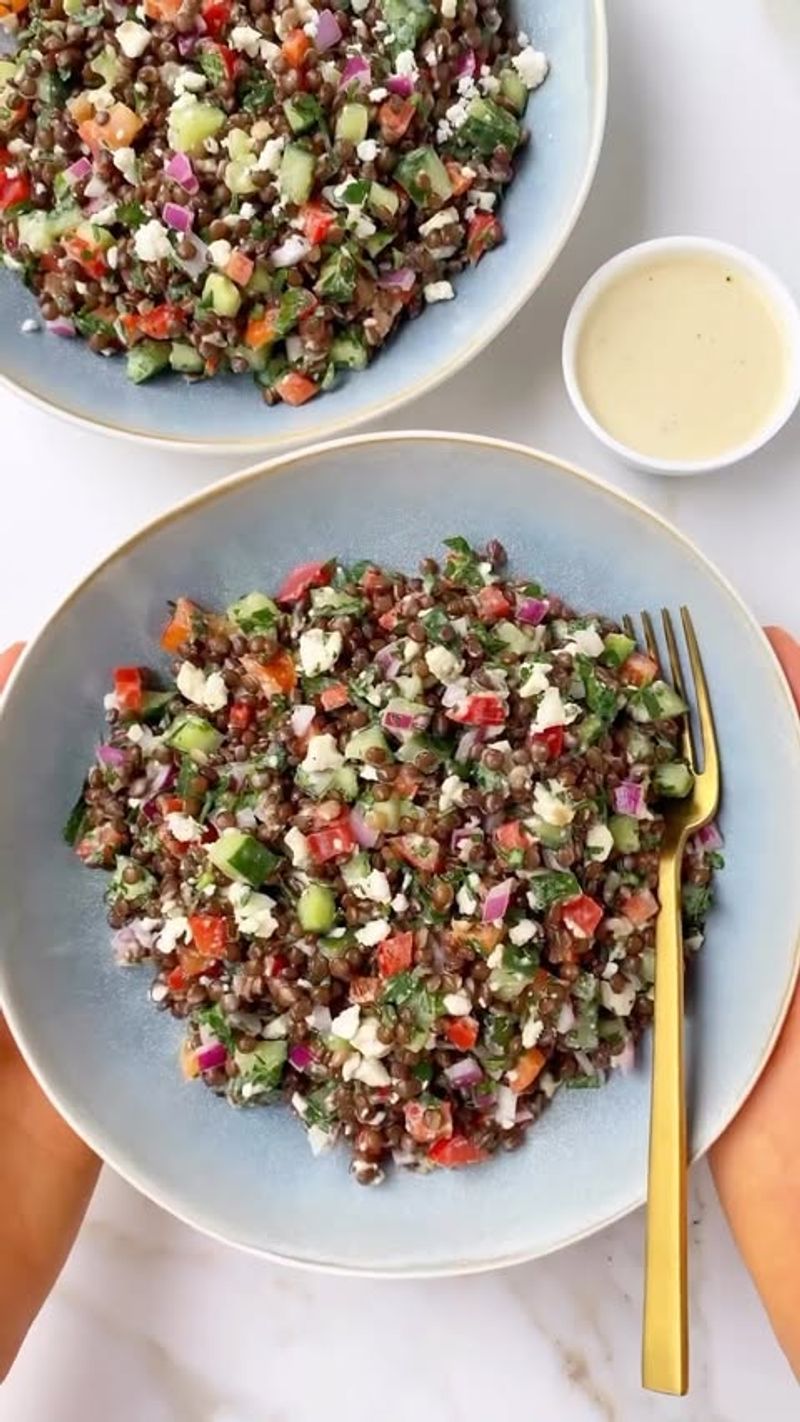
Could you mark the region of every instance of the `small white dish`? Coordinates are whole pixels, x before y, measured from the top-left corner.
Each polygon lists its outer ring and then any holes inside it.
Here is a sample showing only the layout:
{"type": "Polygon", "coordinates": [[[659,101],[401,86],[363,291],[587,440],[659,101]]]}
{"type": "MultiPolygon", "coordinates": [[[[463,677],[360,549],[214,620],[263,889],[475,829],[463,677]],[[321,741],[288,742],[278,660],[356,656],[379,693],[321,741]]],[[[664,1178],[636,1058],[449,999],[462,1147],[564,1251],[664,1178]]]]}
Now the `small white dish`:
{"type": "Polygon", "coordinates": [[[769,267],[746,251],[715,239],[687,236],[674,236],[641,243],[618,254],[595,272],[578,295],[565,326],[562,349],[562,368],[568,394],[574,409],[588,429],[605,445],[629,465],[648,472],[680,476],[711,472],[734,464],[757,452],[778,433],[794,412],[800,400],[800,309],[788,289],[769,267]],[[589,406],[579,376],[579,348],[586,321],[601,297],[625,274],[670,257],[695,257],[719,259],[754,282],[781,323],[785,337],[787,366],[783,392],[779,401],[752,437],[711,456],[694,459],[672,459],[651,455],[619,440],[603,425],[589,406]]]}

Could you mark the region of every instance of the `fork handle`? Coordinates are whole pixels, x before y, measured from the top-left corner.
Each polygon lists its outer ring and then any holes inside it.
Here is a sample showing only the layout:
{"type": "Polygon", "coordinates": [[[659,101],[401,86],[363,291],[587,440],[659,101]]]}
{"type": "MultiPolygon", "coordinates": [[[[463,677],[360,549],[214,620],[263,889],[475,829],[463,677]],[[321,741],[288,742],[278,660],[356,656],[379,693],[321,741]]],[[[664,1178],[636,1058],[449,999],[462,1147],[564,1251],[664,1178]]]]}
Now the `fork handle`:
{"type": "Polygon", "coordinates": [[[674,1395],[684,1395],[688,1387],[687,1207],[687,1160],[684,1049],[684,969],[680,904],[682,843],[676,853],[662,856],[659,874],[660,911],[655,930],[655,993],[651,1115],[646,1226],[646,1254],[642,1373],[644,1388],[674,1395]]]}

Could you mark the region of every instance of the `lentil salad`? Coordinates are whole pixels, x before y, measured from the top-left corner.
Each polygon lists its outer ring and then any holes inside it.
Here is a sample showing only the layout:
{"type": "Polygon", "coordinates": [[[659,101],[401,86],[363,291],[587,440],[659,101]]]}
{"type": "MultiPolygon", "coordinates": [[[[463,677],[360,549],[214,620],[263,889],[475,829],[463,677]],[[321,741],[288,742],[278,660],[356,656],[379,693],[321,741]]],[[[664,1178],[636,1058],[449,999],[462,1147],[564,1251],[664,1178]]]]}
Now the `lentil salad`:
{"type": "MultiPolygon", "coordinates": [[[[303,1121],[315,1154],[344,1137],[359,1182],[377,1183],[388,1161],[418,1169],[465,1166],[517,1145],[557,1090],[599,1087],[615,1068],[626,1070],[651,1017],[658,853],[664,827],[658,801],[690,793],[692,774],[678,756],[678,722],[685,705],[651,659],[607,617],[582,617],[529,579],[508,578],[499,543],[480,554],[455,537],[441,566],[427,558],[414,578],[366,562],[350,569],[334,561],[296,568],[273,599],[254,591],[218,615],[180,598],[161,638],[173,658],[174,683],[161,689],[139,668],[118,668],[105,707],[109,728],[65,833],[85,864],[113,871],[107,899],[118,960],[155,966],[150,995],[156,1006],[187,1022],[181,1068],[238,1107],[287,1098],[303,1121]]],[[[722,840],[713,825],[692,841],[684,863],[683,912],[687,951],[700,947],[722,840]]]]}
{"type": "Polygon", "coordinates": [[[46,326],[57,335],[82,335],[98,353],[127,352],[128,376],[139,383],[169,368],[195,380],[226,370],[254,375],[267,402],[303,403],[331,385],[341,371],[362,369],[403,320],[455,294],[451,278],[503,239],[497,208],[527,135],[522,125],[528,94],[546,78],[547,60],[518,30],[497,0],[330,0],[330,9],[295,0],[146,0],[135,6],[107,0],[0,0],[0,10],[18,26],[16,52],[0,61],[0,251],[38,297],[46,326]]]}

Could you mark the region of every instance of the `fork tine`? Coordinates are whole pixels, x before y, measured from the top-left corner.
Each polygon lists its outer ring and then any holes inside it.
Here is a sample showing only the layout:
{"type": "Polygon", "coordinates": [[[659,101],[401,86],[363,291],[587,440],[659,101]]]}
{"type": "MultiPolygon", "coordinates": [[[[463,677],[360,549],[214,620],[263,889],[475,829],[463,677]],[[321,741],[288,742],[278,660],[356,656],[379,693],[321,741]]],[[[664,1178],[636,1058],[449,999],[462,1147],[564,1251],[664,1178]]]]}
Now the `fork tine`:
{"type": "MultiPolygon", "coordinates": [[[[679,694],[687,701],[686,690],[677,643],[670,614],[667,609],[662,609],[662,619],[669,656],[672,681],[679,694]]],[[[694,772],[696,772],[697,758],[691,724],[691,718],[688,714],[682,718],[681,736],[682,750],[684,757],[694,772]]]]}
{"type": "Polygon", "coordinates": [[[633,622],[629,614],[622,617],[622,624],[625,634],[636,641],[636,635],[633,622]]]}
{"type": "Polygon", "coordinates": [[[661,667],[661,659],[652,619],[647,611],[642,611],[641,616],[644,631],[647,650],[652,659],[661,667]]]}
{"type": "Polygon", "coordinates": [[[687,607],[683,606],[680,612],[689,655],[690,664],[695,685],[698,719],[701,731],[703,758],[703,775],[719,783],[719,764],[712,706],[702,660],[691,616],[687,607]]]}

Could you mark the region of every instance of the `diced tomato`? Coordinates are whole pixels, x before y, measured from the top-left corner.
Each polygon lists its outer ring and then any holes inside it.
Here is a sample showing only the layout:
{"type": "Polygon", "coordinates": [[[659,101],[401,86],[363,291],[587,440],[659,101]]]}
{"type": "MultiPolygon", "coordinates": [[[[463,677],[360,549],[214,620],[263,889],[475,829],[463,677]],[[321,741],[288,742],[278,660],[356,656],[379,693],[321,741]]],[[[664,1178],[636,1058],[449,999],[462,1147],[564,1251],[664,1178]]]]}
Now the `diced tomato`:
{"type": "Polygon", "coordinates": [[[182,812],[183,808],[183,801],[180,796],[171,794],[163,794],[158,796],[156,804],[160,814],[165,817],[169,814],[182,812]]]}
{"type": "Polygon", "coordinates": [[[104,125],[100,126],[95,118],[88,118],[79,124],[78,131],[80,136],[95,155],[102,147],[112,151],[131,146],[143,127],[143,120],[125,104],[117,102],[107,110],[108,120],[104,125]]]}
{"type": "Polygon", "coordinates": [[[360,976],[351,979],[349,985],[349,1000],[355,1004],[363,1004],[375,1002],[381,989],[380,978],[371,976],[360,976]]]}
{"type": "Polygon", "coordinates": [[[471,1015],[455,1018],[450,1018],[445,1021],[443,1030],[446,1037],[452,1044],[461,1050],[468,1051],[474,1047],[477,1041],[479,1030],[478,1022],[471,1015]]]}
{"type": "Polygon", "coordinates": [[[407,969],[411,966],[413,955],[413,935],[410,931],[389,936],[379,944],[377,955],[378,971],[382,978],[387,978],[407,969]]]}
{"type": "Polygon", "coordinates": [[[460,724],[465,724],[482,726],[489,725],[500,725],[505,722],[507,714],[506,706],[499,696],[492,693],[472,693],[461,704],[447,710],[448,718],[460,724]]]}
{"type": "Polygon", "coordinates": [[[112,824],[105,824],[90,830],[88,834],[82,838],[76,846],[76,853],[81,860],[91,867],[100,867],[109,868],[113,866],[116,855],[123,843],[123,835],[112,824]]]}
{"type": "Polygon", "coordinates": [[[401,616],[400,612],[395,608],[387,611],[379,616],[378,621],[379,626],[384,630],[390,632],[395,630],[400,620],[401,616]]]}
{"type": "Polygon", "coordinates": [[[189,916],[188,921],[196,951],[207,958],[219,958],[225,956],[228,942],[228,926],[224,915],[208,913],[189,916]]]}
{"type": "Polygon", "coordinates": [[[141,670],[135,667],[115,668],[113,675],[114,683],[114,693],[120,711],[135,713],[142,709],[143,687],[141,670]]]}
{"type": "Polygon", "coordinates": [[[392,840],[392,845],[405,861],[421,871],[434,872],[438,866],[441,854],[441,847],[435,839],[420,834],[410,833],[397,836],[392,840]]]}
{"type": "Polygon", "coordinates": [[[452,1110],[449,1102],[443,1101],[434,1105],[426,1105],[416,1100],[405,1103],[404,1114],[406,1131],[418,1144],[431,1144],[437,1141],[449,1139],[453,1135],[452,1110]]]}
{"type": "Polygon", "coordinates": [[[313,245],[322,245],[336,220],[336,214],[323,203],[315,202],[308,202],[301,207],[299,216],[304,234],[309,242],[313,245]]]}
{"type": "Polygon", "coordinates": [[[487,1152],[465,1136],[461,1134],[454,1134],[448,1139],[440,1140],[433,1144],[428,1153],[430,1159],[436,1164],[445,1168],[456,1168],[480,1162],[487,1158],[487,1152]]]}
{"type": "Polygon", "coordinates": [[[385,584],[384,576],[378,568],[370,567],[365,570],[360,580],[361,585],[367,593],[371,593],[383,588],[385,584]]]}
{"type": "Polygon", "coordinates": [[[459,197],[468,191],[474,181],[474,175],[453,160],[445,160],[445,166],[451,184],[453,197],[459,197]]]}
{"type": "Polygon", "coordinates": [[[258,317],[254,316],[249,319],[245,332],[244,343],[249,349],[258,350],[275,341],[277,335],[274,311],[269,311],[258,317]]]}
{"type": "Polygon", "coordinates": [[[400,768],[392,784],[393,794],[401,799],[413,800],[420,787],[420,772],[410,765],[404,764],[400,768]]]}
{"type": "Polygon", "coordinates": [[[107,264],[104,249],[95,241],[77,235],[71,237],[63,238],[63,244],[66,255],[72,260],[78,263],[89,276],[96,280],[101,280],[107,269],[107,264]]]}
{"type": "Polygon", "coordinates": [[[268,697],[290,693],[296,684],[297,676],[295,665],[290,653],[284,649],[280,649],[267,663],[261,663],[256,656],[248,655],[242,656],[242,664],[246,671],[257,680],[262,693],[268,697]]]}
{"type": "Polygon", "coordinates": [[[563,726],[552,726],[543,731],[534,732],[531,737],[533,743],[545,746],[548,755],[548,759],[553,760],[561,756],[564,747],[565,733],[563,726]]]}
{"type": "Polygon", "coordinates": [[[291,68],[300,68],[311,46],[311,40],[302,28],[295,28],[289,32],[283,40],[282,49],[283,57],[291,68]]]}
{"type": "Polygon", "coordinates": [[[180,964],[171,970],[167,977],[167,983],[170,989],[174,991],[183,991],[187,984],[187,978],[183,969],[180,964]]]}
{"type": "Polygon", "coordinates": [[[526,850],[533,842],[532,837],[519,820],[513,820],[500,825],[494,832],[494,839],[501,851],[506,854],[526,850]]]}
{"type": "Polygon", "coordinates": [[[584,893],[562,904],[561,921],[573,933],[580,937],[589,939],[593,937],[604,915],[604,907],[591,897],[584,893]]]}
{"type": "Polygon", "coordinates": [[[349,700],[349,690],[345,683],[337,683],[322,690],[320,698],[322,708],[326,711],[336,710],[346,705],[349,700]]]}
{"type": "Polygon", "coordinates": [[[0,168],[0,212],[5,212],[27,201],[31,193],[31,186],[29,178],[24,174],[9,176],[4,170],[0,168]]]}
{"type": "Polygon", "coordinates": [[[253,705],[248,702],[234,701],[231,706],[228,719],[230,728],[240,731],[246,730],[250,726],[255,714],[253,705]]]}
{"type": "Polygon", "coordinates": [[[0,0],[0,20],[7,19],[14,15],[23,13],[28,6],[28,0],[0,0]]]}
{"type": "Polygon", "coordinates": [[[175,18],[183,0],[144,0],[145,13],[148,18],[165,23],[171,23],[175,18]]]}
{"type": "Polygon", "coordinates": [[[242,252],[238,251],[233,251],[224,269],[226,276],[239,286],[243,287],[247,285],[254,271],[254,262],[242,252]]]}
{"type": "Polygon", "coordinates": [[[281,954],[276,952],[268,955],[265,961],[265,971],[267,976],[273,978],[280,977],[285,971],[289,965],[289,960],[281,954]]]}
{"type": "Polygon", "coordinates": [[[155,340],[165,340],[177,335],[185,320],[185,314],[182,308],[170,303],[162,303],[148,312],[138,314],[135,318],[138,330],[144,335],[155,340]]]}
{"type": "Polygon", "coordinates": [[[298,371],[290,371],[279,380],[274,387],[281,400],[293,406],[301,406],[319,393],[319,387],[315,381],[298,371]]]}
{"type": "Polygon", "coordinates": [[[656,898],[649,888],[641,888],[625,896],[622,902],[622,911],[625,917],[637,927],[645,925],[659,913],[659,905],[656,898]]]}
{"type": "Polygon", "coordinates": [[[237,55],[230,47],[222,43],[218,43],[216,49],[225,67],[227,78],[232,81],[236,75],[237,61],[237,55]]]}
{"type": "Polygon", "coordinates": [[[313,859],[318,863],[324,863],[331,859],[349,854],[358,846],[348,817],[343,816],[338,820],[307,835],[308,849],[313,859]]]}
{"type": "Polygon", "coordinates": [[[620,669],[620,676],[624,684],[641,688],[650,685],[656,678],[659,670],[658,663],[652,658],[641,652],[633,652],[626,660],[620,669]]]}
{"type": "Polygon", "coordinates": [[[512,1091],[518,1094],[528,1089],[538,1077],[546,1062],[546,1057],[540,1049],[534,1047],[521,1054],[514,1067],[508,1074],[508,1081],[512,1091]]]}
{"type": "Polygon", "coordinates": [[[172,617],[163,630],[160,640],[160,644],[163,650],[172,653],[179,651],[191,638],[199,612],[197,606],[187,598],[181,597],[177,599],[172,617]]]}
{"type": "Polygon", "coordinates": [[[217,40],[230,23],[232,7],[231,0],[205,0],[202,9],[202,16],[206,26],[206,32],[213,39],[217,40]]]}
{"type": "Polygon", "coordinates": [[[469,222],[467,230],[467,256],[470,263],[475,265],[486,252],[497,245],[503,238],[503,229],[498,219],[488,212],[478,212],[469,222]]]}
{"type": "Polygon", "coordinates": [[[488,622],[501,620],[507,617],[511,610],[511,604],[502,591],[496,586],[491,584],[482,588],[476,596],[479,617],[483,621],[488,622]]]}
{"type": "Polygon", "coordinates": [[[299,601],[311,588],[328,584],[332,574],[331,562],[315,562],[300,565],[293,569],[284,580],[277,594],[276,601],[285,604],[293,604],[299,601]]]}
{"type": "Polygon", "coordinates": [[[382,137],[386,143],[391,144],[399,143],[406,133],[416,113],[416,107],[410,99],[403,99],[398,96],[393,95],[382,103],[378,113],[378,119],[382,137]]]}

